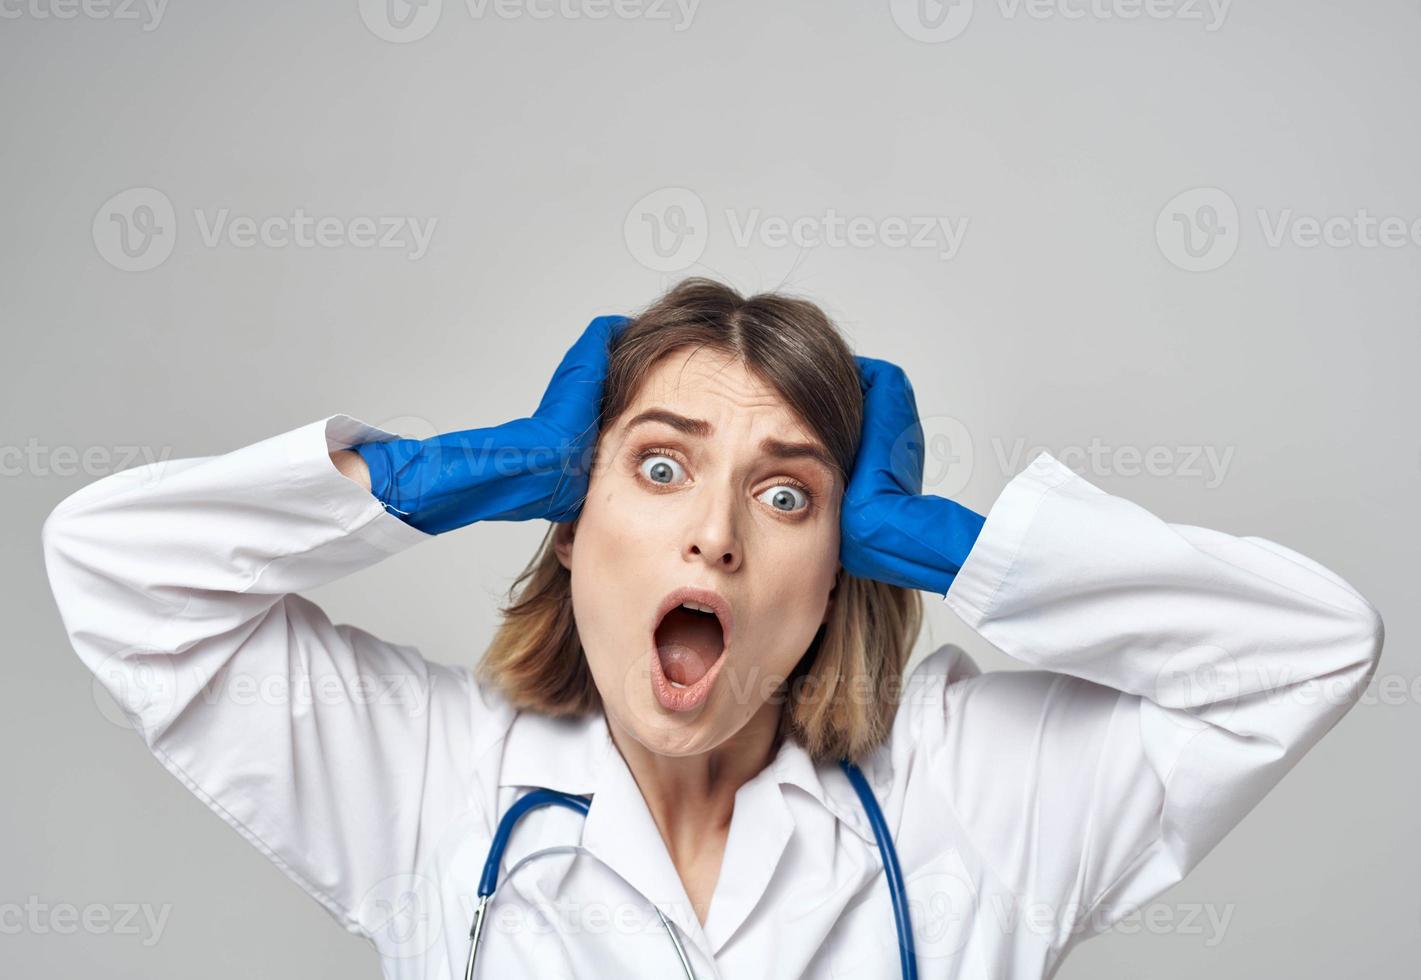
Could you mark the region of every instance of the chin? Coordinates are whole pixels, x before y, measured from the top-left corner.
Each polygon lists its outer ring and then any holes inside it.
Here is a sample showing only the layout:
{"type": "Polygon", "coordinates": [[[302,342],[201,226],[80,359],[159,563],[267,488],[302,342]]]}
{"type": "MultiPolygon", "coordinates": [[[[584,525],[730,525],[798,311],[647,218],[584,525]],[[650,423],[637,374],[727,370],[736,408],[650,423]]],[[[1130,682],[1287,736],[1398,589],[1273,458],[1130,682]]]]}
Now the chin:
{"type": "Polygon", "coordinates": [[[652,698],[647,703],[631,710],[631,719],[620,719],[621,727],[650,752],[667,757],[688,757],[710,752],[735,733],[712,714],[710,703],[702,710],[690,716],[678,713],[669,713],[659,707],[652,698]]]}

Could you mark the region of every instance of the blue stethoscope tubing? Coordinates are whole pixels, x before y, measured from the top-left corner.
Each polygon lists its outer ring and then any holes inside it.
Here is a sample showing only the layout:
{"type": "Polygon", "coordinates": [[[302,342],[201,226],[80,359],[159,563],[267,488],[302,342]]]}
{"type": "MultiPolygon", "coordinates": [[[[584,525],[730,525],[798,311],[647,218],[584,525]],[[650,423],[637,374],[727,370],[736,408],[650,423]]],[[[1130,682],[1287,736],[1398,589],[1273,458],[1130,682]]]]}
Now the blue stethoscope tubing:
{"type": "MultiPolygon", "coordinates": [[[[586,816],[590,807],[591,798],[539,787],[522,796],[504,813],[491,843],[480,880],[470,933],[470,945],[464,980],[472,980],[486,912],[496,888],[498,872],[508,840],[519,820],[529,811],[548,806],[561,806],[586,816]]],[[[893,907],[902,976],[906,980],[917,980],[916,957],[905,884],[890,830],[870,786],[860,769],[848,759],[841,759],[839,765],[849,780],[866,812],[877,843],[888,884],[893,907]]],[[[671,938],[688,980],[695,980],[686,954],[670,925],[657,909],[657,913],[671,938]]]]}

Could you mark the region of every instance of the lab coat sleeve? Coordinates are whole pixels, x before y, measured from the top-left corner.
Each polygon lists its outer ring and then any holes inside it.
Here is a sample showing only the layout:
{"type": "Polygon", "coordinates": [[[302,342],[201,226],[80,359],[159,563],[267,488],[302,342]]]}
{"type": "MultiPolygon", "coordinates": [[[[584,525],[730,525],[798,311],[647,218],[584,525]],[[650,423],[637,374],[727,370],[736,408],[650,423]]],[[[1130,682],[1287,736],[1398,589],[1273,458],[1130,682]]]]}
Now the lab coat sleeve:
{"type": "Polygon", "coordinates": [[[368,491],[336,470],[328,452],[392,434],[336,414],[223,455],[167,461],[120,472],[78,489],[55,508],[42,527],[43,550],[53,593],[74,651],[120,704],[156,758],[197,796],[321,903],[351,932],[371,937],[408,882],[442,817],[465,806],[469,790],[447,774],[469,772],[474,731],[497,715],[499,706],[484,697],[468,670],[428,662],[412,647],[392,644],[350,625],[334,625],[316,604],[297,594],[345,576],[432,537],[391,516],[368,491]]]}
{"type": "Polygon", "coordinates": [[[1184,877],[1357,701],[1377,667],[1384,627],[1376,609],[1343,579],[1312,560],[1272,541],[1165,521],[1128,500],[1105,493],[1044,452],[1005,487],[945,601],[966,624],[1008,655],[1036,669],[938,676],[944,687],[928,730],[934,774],[973,845],[1010,890],[1049,924],[1049,942],[1061,949],[1110,926],[1184,877]]]}

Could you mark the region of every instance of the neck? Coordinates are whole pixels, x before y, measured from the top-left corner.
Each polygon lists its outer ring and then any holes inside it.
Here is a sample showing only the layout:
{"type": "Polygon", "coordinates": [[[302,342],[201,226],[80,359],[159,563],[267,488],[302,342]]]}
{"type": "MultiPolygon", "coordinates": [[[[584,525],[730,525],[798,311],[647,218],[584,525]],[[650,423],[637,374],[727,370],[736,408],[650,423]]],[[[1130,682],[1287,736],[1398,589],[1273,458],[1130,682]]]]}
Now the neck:
{"type": "Polygon", "coordinates": [[[732,816],[736,791],[771,763],[779,747],[780,704],[766,703],[736,734],[708,752],[683,756],[656,754],[607,717],[607,722],[613,741],[629,767],[674,861],[692,860],[715,841],[723,843],[732,816]]]}

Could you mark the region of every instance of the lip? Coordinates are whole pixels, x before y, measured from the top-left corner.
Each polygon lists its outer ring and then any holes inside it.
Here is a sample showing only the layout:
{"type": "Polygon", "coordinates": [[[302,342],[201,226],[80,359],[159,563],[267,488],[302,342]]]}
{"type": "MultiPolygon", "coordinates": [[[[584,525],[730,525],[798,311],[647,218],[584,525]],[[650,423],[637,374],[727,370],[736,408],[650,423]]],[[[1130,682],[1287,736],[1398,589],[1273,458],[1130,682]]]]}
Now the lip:
{"type": "Polygon", "coordinates": [[[705,702],[731,649],[734,627],[732,606],[723,596],[714,590],[696,587],[682,587],[670,592],[660,602],[650,628],[650,672],[653,695],[663,708],[669,711],[680,712],[692,711],[705,702]],[[721,653],[702,678],[692,685],[682,688],[674,687],[663,672],[655,638],[656,631],[667,614],[685,602],[692,602],[710,607],[718,617],[722,630],[723,645],[721,653]]]}

